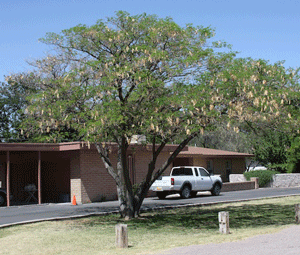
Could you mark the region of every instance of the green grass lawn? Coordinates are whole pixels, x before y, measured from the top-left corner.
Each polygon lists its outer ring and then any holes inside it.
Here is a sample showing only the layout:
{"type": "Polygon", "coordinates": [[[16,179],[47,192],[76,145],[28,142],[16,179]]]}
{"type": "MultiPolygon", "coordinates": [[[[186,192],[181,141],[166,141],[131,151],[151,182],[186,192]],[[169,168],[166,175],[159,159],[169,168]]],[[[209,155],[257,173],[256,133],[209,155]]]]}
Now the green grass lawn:
{"type": "Polygon", "coordinates": [[[45,222],[11,227],[0,229],[0,254],[119,254],[134,254],[153,253],[180,246],[199,244],[216,243],[240,240],[255,235],[275,232],[295,223],[295,212],[294,205],[300,203],[300,196],[292,196],[283,198],[258,200],[250,202],[233,203],[199,207],[192,207],[143,213],[140,218],[125,222],[117,215],[97,216],[72,220],[45,222]],[[129,249],[115,249],[115,225],[119,223],[128,224],[129,249]],[[221,235],[218,230],[218,215],[219,211],[228,211],[230,215],[230,235],[221,235]]]}

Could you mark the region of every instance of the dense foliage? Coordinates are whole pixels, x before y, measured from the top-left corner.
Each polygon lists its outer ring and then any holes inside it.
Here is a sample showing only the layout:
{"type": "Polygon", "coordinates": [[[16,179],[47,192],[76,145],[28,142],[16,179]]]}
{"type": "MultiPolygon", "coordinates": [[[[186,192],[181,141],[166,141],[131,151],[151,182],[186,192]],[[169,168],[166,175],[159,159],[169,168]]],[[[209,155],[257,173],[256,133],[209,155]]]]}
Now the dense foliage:
{"type": "Polygon", "coordinates": [[[239,131],[241,132],[236,132],[236,129],[228,127],[226,122],[218,124],[217,122],[212,128],[208,128],[201,136],[198,136],[191,141],[190,144],[191,145],[200,147],[217,149],[231,151],[246,153],[253,153],[251,138],[254,136],[247,130],[243,130],[243,125],[239,125],[239,131]]]}
{"type": "Polygon", "coordinates": [[[266,187],[273,179],[273,177],[274,175],[280,173],[275,171],[269,170],[256,170],[258,171],[253,171],[245,172],[244,175],[247,181],[250,181],[251,177],[258,177],[259,179],[259,187],[266,187]]]}
{"type": "Polygon", "coordinates": [[[292,141],[291,146],[288,150],[287,153],[287,169],[289,173],[300,173],[300,137],[298,136],[292,141]]]}
{"type": "Polygon", "coordinates": [[[254,151],[256,160],[266,166],[273,169],[282,172],[287,172],[286,166],[287,158],[288,157],[287,152],[288,149],[291,145],[291,139],[289,135],[283,132],[277,131],[270,129],[263,130],[258,130],[259,134],[258,138],[253,142],[254,146],[254,151]]]}

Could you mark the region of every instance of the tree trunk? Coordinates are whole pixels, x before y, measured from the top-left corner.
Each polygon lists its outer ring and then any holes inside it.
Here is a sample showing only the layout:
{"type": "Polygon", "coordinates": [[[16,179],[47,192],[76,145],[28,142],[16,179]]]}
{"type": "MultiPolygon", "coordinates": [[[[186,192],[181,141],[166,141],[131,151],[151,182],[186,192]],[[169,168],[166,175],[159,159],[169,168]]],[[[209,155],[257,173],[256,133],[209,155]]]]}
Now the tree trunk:
{"type": "Polygon", "coordinates": [[[129,219],[134,218],[139,216],[139,214],[140,206],[139,208],[135,207],[137,206],[136,199],[135,197],[130,195],[130,194],[126,189],[125,185],[120,185],[120,187],[117,187],[119,204],[120,206],[120,214],[122,218],[129,219]]]}
{"type": "Polygon", "coordinates": [[[139,216],[140,210],[143,202],[151,185],[170,165],[183,148],[187,145],[190,140],[195,137],[196,133],[194,133],[184,140],[175,150],[161,167],[154,173],[157,158],[160,154],[166,143],[162,143],[156,150],[155,138],[153,144],[153,157],[149,164],[146,178],[139,185],[138,191],[134,192],[129,173],[127,163],[127,154],[128,144],[124,136],[118,141],[118,156],[116,172],[112,165],[109,156],[109,150],[99,144],[95,144],[109,174],[113,177],[116,182],[117,186],[118,199],[120,208],[120,214],[122,218],[129,219],[134,218],[139,216]]]}

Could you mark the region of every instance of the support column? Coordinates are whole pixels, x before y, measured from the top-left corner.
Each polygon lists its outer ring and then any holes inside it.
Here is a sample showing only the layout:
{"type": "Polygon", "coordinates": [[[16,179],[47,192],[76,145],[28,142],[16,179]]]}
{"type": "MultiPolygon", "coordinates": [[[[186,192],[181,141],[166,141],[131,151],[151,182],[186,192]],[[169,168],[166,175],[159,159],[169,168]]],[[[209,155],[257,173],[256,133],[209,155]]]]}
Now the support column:
{"type": "Polygon", "coordinates": [[[42,202],[41,187],[41,151],[38,151],[38,204],[41,204],[42,202]]]}
{"type": "Polygon", "coordinates": [[[11,206],[10,205],[10,153],[11,152],[7,151],[6,159],[7,167],[6,181],[6,185],[7,201],[7,207],[11,206]]]}
{"type": "Polygon", "coordinates": [[[255,182],[255,189],[259,189],[259,178],[257,177],[251,177],[250,180],[255,182]]]}

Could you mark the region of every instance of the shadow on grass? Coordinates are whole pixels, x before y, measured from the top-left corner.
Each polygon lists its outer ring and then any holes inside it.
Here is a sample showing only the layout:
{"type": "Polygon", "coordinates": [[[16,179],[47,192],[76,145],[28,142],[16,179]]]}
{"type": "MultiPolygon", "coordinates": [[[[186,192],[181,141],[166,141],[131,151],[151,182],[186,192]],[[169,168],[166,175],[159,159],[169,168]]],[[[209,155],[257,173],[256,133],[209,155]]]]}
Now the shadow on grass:
{"type": "Polygon", "coordinates": [[[187,229],[205,229],[209,230],[218,228],[218,213],[224,210],[228,211],[230,216],[230,228],[240,228],[256,226],[285,225],[294,223],[294,219],[295,213],[293,205],[283,205],[265,204],[263,205],[249,205],[226,207],[226,209],[218,209],[206,207],[190,208],[186,208],[173,211],[164,211],[150,215],[146,214],[140,218],[132,220],[130,224],[134,227],[156,228],[167,227],[183,227],[187,229]]]}
{"type": "MultiPolygon", "coordinates": [[[[183,228],[188,231],[190,229],[200,229],[213,230],[218,229],[219,225],[218,220],[218,213],[221,211],[228,211],[230,218],[230,228],[240,229],[238,228],[282,225],[293,224],[295,221],[295,214],[294,205],[262,204],[264,205],[253,205],[233,206],[229,206],[225,208],[197,207],[192,208],[192,207],[173,210],[166,210],[149,213],[143,213],[140,218],[133,219],[124,223],[127,224],[132,228],[156,229],[163,228],[183,228]]],[[[119,223],[123,223],[125,222],[116,215],[109,215],[111,216],[94,217],[87,220],[82,224],[91,226],[96,225],[114,225],[119,223]]]]}

